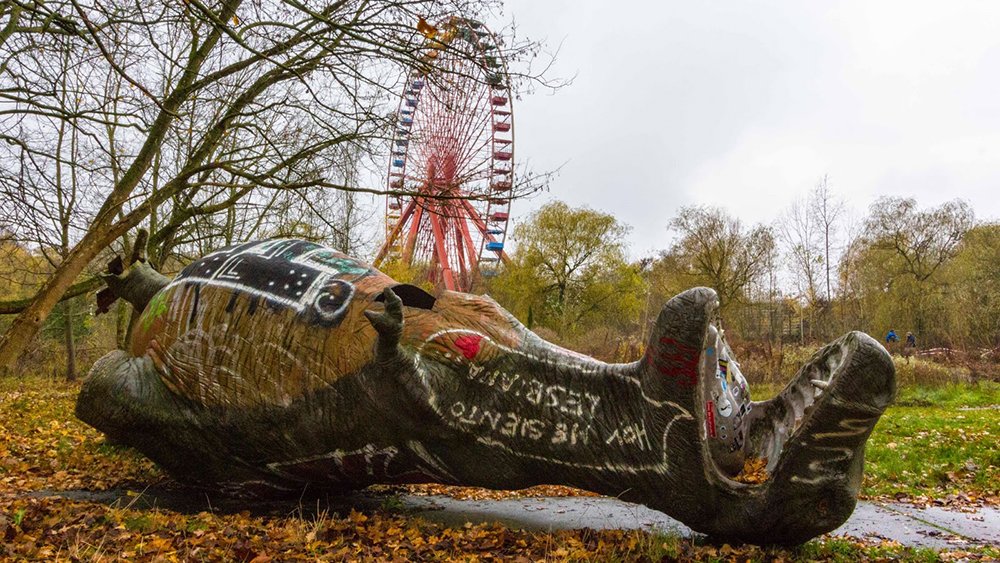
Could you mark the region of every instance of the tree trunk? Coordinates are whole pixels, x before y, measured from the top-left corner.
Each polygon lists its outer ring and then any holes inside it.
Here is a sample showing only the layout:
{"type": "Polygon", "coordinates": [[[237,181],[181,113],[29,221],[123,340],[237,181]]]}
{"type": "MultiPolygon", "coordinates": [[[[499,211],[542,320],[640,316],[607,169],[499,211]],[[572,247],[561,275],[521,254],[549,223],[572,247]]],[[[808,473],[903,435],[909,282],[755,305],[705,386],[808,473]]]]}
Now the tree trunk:
{"type": "Polygon", "coordinates": [[[73,330],[73,319],[74,309],[72,300],[63,301],[64,313],[64,338],[66,350],[66,381],[76,381],[76,351],[73,330]]]}
{"type": "MultiPolygon", "coordinates": [[[[124,301],[118,301],[115,305],[114,313],[115,317],[116,337],[116,345],[118,349],[125,350],[127,346],[129,331],[129,327],[132,309],[128,303],[124,301]]],[[[131,241],[131,237],[126,233],[123,237],[124,248],[126,253],[134,256],[137,251],[139,243],[145,244],[145,241],[131,241]]],[[[141,228],[137,238],[144,239],[145,237],[141,233],[141,228]]],[[[135,260],[126,263],[129,265],[135,260]]]]}
{"type": "Polygon", "coordinates": [[[15,319],[0,341],[0,366],[13,366],[37,332],[54,307],[73,284],[75,279],[106,244],[103,239],[107,237],[107,229],[95,225],[71,252],[48,280],[32,301],[15,319]]]}
{"type": "Polygon", "coordinates": [[[115,309],[116,343],[117,349],[125,350],[127,346],[130,319],[131,315],[131,307],[126,301],[120,301],[115,304],[115,309]]]}

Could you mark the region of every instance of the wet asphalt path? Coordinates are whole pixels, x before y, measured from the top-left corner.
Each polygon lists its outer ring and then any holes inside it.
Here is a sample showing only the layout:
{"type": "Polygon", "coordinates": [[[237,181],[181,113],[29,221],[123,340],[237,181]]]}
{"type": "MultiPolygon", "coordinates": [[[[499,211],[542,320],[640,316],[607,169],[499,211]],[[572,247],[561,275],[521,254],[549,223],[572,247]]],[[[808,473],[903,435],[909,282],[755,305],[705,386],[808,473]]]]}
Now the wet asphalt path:
{"type": "MultiPolygon", "coordinates": [[[[533,498],[484,501],[461,501],[445,497],[406,497],[405,502],[416,509],[416,514],[427,519],[453,525],[467,521],[478,522],[499,521],[509,526],[537,530],[553,530],[583,528],[643,529],[677,533],[686,536],[694,534],[690,529],[661,512],[642,506],[604,497],[533,498]]],[[[965,513],[934,507],[923,509],[900,503],[876,503],[861,501],[848,521],[835,531],[833,535],[848,535],[861,538],[894,540],[906,546],[940,548],[957,548],[981,545],[1000,545],[1000,509],[983,507],[974,513],[965,513]]]]}
{"type": "MultiPolygon", "coordinates": [[[[137,509],[161,508],[184,512],[237,512],[248,509],[258,515],[301,515],[305,517],[324,511],[343,514],[352,509],[371,511],[382,506],[448,525],[499,522],[514,528],[544,531],[584,528],[601,529],[639,529],[679,534],[686,537],[695,534],[689,528],[659,511],[607,497],[552,497],[497,500],[457,500],[446,496],[380,495],[364,492],[263,501],[215,497],[181,488],[151,488],[139,493],[120,490],[98,492],[82,491],[40,491],[31,494],[39,496],[52,496],[130,506],[137,509]]],[[[955,549],[986,545],[1000,546],[1000,509],[993,507],[981,508],[974,512],[963,512],[939,507],[919,508],[904,503],[879,503],[860,501],[850,519],[833,533],[872,540],[894,540],[906,546],[955,549]]]]}

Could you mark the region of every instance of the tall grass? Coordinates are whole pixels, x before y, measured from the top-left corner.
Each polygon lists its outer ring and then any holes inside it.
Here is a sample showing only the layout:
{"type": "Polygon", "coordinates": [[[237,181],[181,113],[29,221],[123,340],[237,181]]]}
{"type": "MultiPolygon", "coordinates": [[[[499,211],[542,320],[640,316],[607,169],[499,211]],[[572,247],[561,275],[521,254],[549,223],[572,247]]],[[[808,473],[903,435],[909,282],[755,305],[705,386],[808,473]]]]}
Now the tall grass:
{"type": "MultiPolygon", "coordinates": [[[[952,356],[927,358],[918,356],[893,354],[892,358],[895,366],[898,388],[903,389],[913,387],[936,387],[994,381],[1000,381],[1000,364],[976,362],[957,354],[952,356]]],[[[820,347],[790,345],[766,347],[758,343],[737,343],[735,352],[743,373],[750,384],[765,387],[782,386],[789,381],[820,347]]]]}

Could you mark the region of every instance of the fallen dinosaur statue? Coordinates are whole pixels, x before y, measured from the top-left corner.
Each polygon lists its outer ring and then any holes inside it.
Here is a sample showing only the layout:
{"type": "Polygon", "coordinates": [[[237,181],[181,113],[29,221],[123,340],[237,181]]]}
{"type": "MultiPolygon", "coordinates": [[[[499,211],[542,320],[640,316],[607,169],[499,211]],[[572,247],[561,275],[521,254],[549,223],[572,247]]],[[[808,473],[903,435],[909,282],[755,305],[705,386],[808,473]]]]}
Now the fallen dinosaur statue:
{"type": "Polygon", "coordinates": [[[816,353],[778,397],[755,403],[716,321],[717,298],[713,290],[695,287],[668,301],[657,319],[644,358],[629,364],[607,364],[543,341],[488,297],[445,291],[436,298],[415,287],[398,283],[368,265],[316,244],[293,239],[247,243],[209,254],[169,281],[141,262],[109,278],[109,290],[141,309],[128,351],[112,351],[95,364],[79,396],[76,415],[117,441],[141,450],[179,480],[222,489],[300,489],[305,483],[353,489],[376,483],[434,482],[511,489],[546,483],[573,486],[648,505],[703,533],[755,543],[797,543],[836,528],[852,513],[862,477],[865,441],[894,394],[894,369],[887,353],[874,339],[852,331],[816,353]],[[746,484],[738,476],[753,461],[765,465],[766,477],[746,484]]]}

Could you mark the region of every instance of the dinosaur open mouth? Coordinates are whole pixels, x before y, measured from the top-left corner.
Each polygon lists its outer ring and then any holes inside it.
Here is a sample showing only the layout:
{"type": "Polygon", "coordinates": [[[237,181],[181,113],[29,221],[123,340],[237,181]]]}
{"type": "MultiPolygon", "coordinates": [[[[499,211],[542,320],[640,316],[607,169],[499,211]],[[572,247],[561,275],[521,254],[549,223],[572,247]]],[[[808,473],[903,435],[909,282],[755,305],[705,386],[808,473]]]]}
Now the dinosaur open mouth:
{"type": "Polygon", "coordinates": [[[750,458],[766,460],[766,470],[773,473],[787,442],[793,439],[806,428],[810,419],[823,410],[824,405],[833,395],[846,373],[848,364],[845,360],[849,353],[841,339],[824,347],[814,354],[779,394],[770,400],[753,403],[753,412],[748,421],[750,435],[747,441],[746,455],[750,458]]]}
{"type": "Polygon", "coordinates": [[[748,481],[757,484],[775,471],[789,443],[799,439],[815,418],[827,409],[828,405],[849,403],[862,411],[880,413],[891,401],[892,390],[866,389],[864,367],[871,362],[856,361],[859,354],[886,354],[873,339],[861,333],[851,333],[823,347],[812,356],[778,395],[765,401],[751,401],[750,388],[731,350],[719,329],[710,324],[703,356],[701,392],[705,404],[703,414],[706,441],[712,462],[723,476],[740,480],[744,472],[755,466],[765,472],[748,481]]]}

